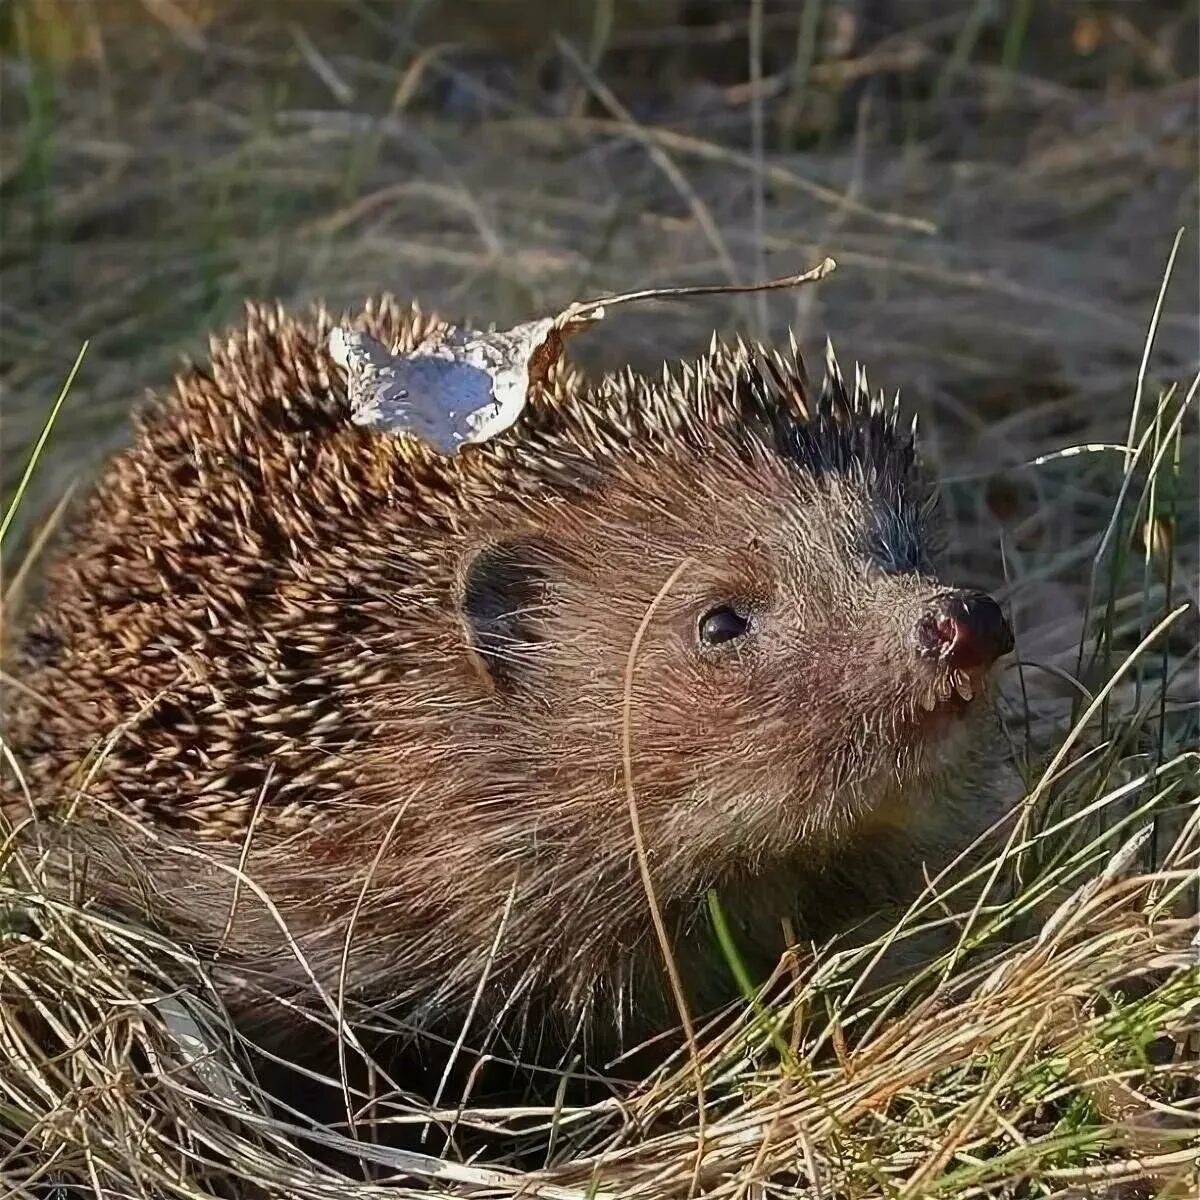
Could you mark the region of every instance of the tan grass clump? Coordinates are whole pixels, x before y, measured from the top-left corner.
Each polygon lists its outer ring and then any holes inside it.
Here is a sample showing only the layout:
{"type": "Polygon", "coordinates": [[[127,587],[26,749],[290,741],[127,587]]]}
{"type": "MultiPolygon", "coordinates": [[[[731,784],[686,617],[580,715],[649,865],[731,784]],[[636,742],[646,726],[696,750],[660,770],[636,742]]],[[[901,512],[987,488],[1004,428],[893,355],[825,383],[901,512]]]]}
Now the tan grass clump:
{"type": "MultiPolygon", "coordinates": [[[[554,1110],[458,1109],[448,1101],[429,1120],[513,1132],[515,1145],[557,1137],[559,1148],[541,1170],[405,1152],[372,1143],[369,1120],[361,1122],[359,1156],[372,1184],[322,1165],[311,1156],[322,1147],[356,1151],[343,1132],[270,1116],[200,963],[181,946],[81,905],[54,900],[39,886],[37,859],[8,845],[0,897],[0,1125],[10,1139],[0,1154],[3,1176],[18,1192],[59,1179],[89,1185],[99,1195],[321,1197],[414,1196],[685,1197],[697,1178],[705,1195],[917,1196],[1005,1194],[1024,1179],[1041,1195],[1074,1195],[1121,1182],[1152,1181],[1182,1196],[1200,1168],[1200,1110],[1195,1041],[1200,1029],[1200,930],[1193,901],[1200,860],[1197,756],[1193,751],[1106,792],[1101,768],[1076,770],[1075,796],[1101,792],[1080,812],[1038,830],[1030,809],[1016,817],[1004,858],[964,879],[939,881],[890,936],[903,941],[934,924],[955,929],[958,949],[928,970],[877,994],[861,989],[861,975],[881,945],[797,953],[765,988],[700,1032],[705,1136],[697,1141],[696,1077],[686,1058],[668,1064],[621,1104],[554,1110]],[[1157,870],[1136,869],[1154,821],[1173,808],[1181,829],[1157,870]],[[1003,885],[1020,866],[1026,883],[1010,900],[1003,885]]],[[[373,1111],[381,1129],[402,1112],[380,1101],[373,1111]]]]}

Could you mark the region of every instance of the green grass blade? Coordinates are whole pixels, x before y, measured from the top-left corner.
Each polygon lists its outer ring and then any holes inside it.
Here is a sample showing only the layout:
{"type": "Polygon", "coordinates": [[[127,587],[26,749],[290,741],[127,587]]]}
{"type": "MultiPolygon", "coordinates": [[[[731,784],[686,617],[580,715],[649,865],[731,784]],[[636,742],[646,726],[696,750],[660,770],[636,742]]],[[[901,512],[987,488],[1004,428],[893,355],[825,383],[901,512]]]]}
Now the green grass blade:
{"type": "Polygon", "coordinates": [[[70,372],[45,422],[25,468],[21,480],[0,524],[0,544],[1,546],[18,509],[60,411],[79,371],[91,341],[85,340],[81,346],[70,372]]]}

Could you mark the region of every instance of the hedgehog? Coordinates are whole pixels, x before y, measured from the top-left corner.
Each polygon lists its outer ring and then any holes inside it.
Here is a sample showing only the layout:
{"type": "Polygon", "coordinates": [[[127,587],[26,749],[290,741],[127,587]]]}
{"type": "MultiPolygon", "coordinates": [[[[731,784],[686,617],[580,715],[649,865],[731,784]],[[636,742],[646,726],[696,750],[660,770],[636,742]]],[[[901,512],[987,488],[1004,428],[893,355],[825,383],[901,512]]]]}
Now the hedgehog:
{"type": "Polygon", "coordinates": [[[24,778],[4,777],[5,810],[66,838],[89,859],[85,885],[101,903],[143,915],[218,963],[230,1008],[252,1022],[272,997],[299,1008],[333,997],[398,1014],[410,1031],[454,1028],[470,1012],[481,1025],[536,1019],[561,1030],[643,1031],[668,1025],[674,1012],[649,906],[656,905],[687,996],[697,1009],[720,1002],[726,983],[704,929],[707,896],[719,896],[747,962],[774,964],[789,937],[822,940],[901,902],[997,816],[995,673],[1013,638],[995,599],[939,579],[936,489],[916,457],[915,433],[858,369],[847,384],[830,350],[820,387],[811,385],[798,350],[724,342],[654,378],[627,369],[592,380],[564,361],[537,385],[516,425],[488,442],[445,457],[414,438],[371,432],[350,420],[345,372],[329,357],[329,333],[341,321],[406,355],[450,328],[439,318],[387,296],[343,317],[260,305],[138,416],[134,443],[105,469],[45,571],[44,600],[21,633],[11,669],[24,685],[8,695],[7,736],[24,778]]]}

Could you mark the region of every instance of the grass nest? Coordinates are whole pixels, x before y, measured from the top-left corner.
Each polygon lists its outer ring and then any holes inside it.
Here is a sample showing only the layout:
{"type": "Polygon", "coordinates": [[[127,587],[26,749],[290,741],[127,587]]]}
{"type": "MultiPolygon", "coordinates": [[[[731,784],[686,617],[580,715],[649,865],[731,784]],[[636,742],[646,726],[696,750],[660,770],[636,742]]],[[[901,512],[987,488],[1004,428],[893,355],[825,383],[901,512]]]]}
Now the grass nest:
{"type": "Polygon", "coordinates": [[[4,10],[0,366],[6,394],[4,476],[5,616],[33,595],[37,561],[72,484],[125,436],[130,387],[158,377],[251,294],[352,302],[387,285],[502,324],[610,289],[779,274],[834,253],[839,273],[800,295],[659,307],[600,329],[582,350],[604,366],[693,350],[722,322],[769,337],[794,324],[803,343],[827,328],[915,393],[933,469],[942,476],[957,570],[993,587],[1013,613],[1019,653],[1005,681],[1005,720],[1026,788],[987,862],[945,872],[879,941],[795,947],[768,981],[748,978],[714,908],[712,926],[743,996],[635,1086],[597,1103],[493,1107],[450,1094],[433,1106],[362,1093],[353,1130],[271,1105],[202,962],[187,947],[90,903],[83,863],[69,895],[53,888],[32,831],[0,830],[0,1175],[9,1196],[482,1197],[1119,1197],[1193,1195],[1200,1184],[1200,797],[1197,457],[1193,277],[1181,274],[1176,227],[1195,206],[1194,66],[1171,55],[1190,41],[1175,6],[1098,5],[1068,18],[1043,6],[907,4],[891,26],[800,15],[800,6],[767,3],[681,22],[674,5],[599,6],[581,27],[509,46],[491,29],[467,52],[447,44],[446,25],[470,42],[461,5],[427,5],[441,27],[389,21],[376,4],[275,7],[203,0],[102,6],[23,0],[4,10]],[[880,988],[867,979],[877,957],[933,928],[950,935],[946,953],[880,988]],[[85,338],[91,345],[49,438],[46,407],[85,338]],[[420,1152],[390,1148],[386,1129],[401,1122],[429,1129],[420,1152]]]}

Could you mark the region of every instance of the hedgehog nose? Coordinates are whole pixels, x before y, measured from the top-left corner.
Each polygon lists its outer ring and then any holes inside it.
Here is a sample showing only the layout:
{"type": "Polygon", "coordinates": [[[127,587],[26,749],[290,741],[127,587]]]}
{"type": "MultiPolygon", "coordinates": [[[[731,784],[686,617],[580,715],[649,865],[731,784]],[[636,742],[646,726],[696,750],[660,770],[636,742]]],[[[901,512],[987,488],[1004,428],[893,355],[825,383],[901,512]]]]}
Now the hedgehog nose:
{"type": "Polygon", "coordinates": [[[950,667],[969,671],[988,667],[1014,647],[1012,631],[998,604],[986,593],[975,591],[950,591],[936,597],[917,623],[916,634],[918,649],[923,656],[936,659],[950,667]]]}

